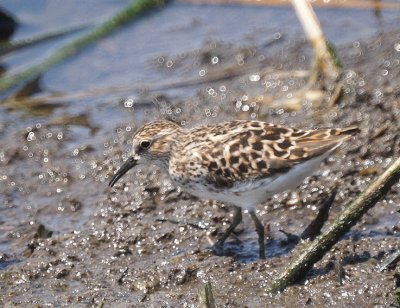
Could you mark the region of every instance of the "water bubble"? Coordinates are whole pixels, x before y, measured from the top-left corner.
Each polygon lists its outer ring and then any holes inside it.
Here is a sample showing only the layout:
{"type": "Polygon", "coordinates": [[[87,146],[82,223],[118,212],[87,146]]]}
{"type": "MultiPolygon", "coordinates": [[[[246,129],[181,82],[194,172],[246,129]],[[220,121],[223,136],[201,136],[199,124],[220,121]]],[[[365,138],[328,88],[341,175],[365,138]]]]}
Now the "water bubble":
{"type": "Polygon", "coordinates": [[[396,43],[394,46],[394,49],[399,52],[400,52],[400,43],[396,43]]]}
{"type": "Polygon", "coordinates": [[[225,92],[226,90],[226,86],[222,85],[219,87],[220,92],[225,92]]]}
{"type": "Polygon", "coordinates": [[[199,72],[199,76],[203,77],[204,75],[205,77],[206,71],[203,69],[201,69],[199,72]]]}
{"type": "Polygon", "coordinates": [[[383,95],[383,93],[379,90],[375,90],[375,92],[374,93],[377,98],[381,98],[383,95]]]}
{"type": "Polygon", "coordinates": [[[256,82],[260,80],[260,75],[258,74],[253,74],[251,75],[250,75],[249,79],[251,80],[249,81],[256,82]]]}
{"type": "Polygon", "coordinates": [[[38,123],[34,126],[38,129],[42,128],[41,127],[41,123],[38,123]]]}
{"type": "Polygon", "coordinates": [[[131,108],[133,106],[134,100],[131,98],[127,99],[124,101],[124,107],[127,108],[131,108]]]}
{"type": "Polygon", "coordinates": [[[73,156],[77,156],[79,153],[79,149],[75,148],[73,151],[73,156]]]}
{"type": "Polygon", "coordinates": [[[60,131],[57,135],[57,139],[59,140],[63,139],[63,133],[61,132],[60,131]]]}
{"type": "Polygon", "coordinates": [[[36,139],[34,132],[29,132],[27,137],[27,141],[31,141],[36,139]]]}
{"type": "Polygon", "coordinates": [[[276,40],[280,39],[282,35],[280,34],[282,33],[277,32],[275,34],[274,32],[273,38],[276,40]]]}
{"type": "Polygon", "coordinates": [[[174,62],[172,60],[168,60],[166,64],[167,67],[169,68],[173,66],[174,62]]]}
{"type": "Polygon", "coordinates": [[[213,56],[215,57],[212,57],[211,62],[213,65],[217,64],[219,62],[219,58],[217,56],[213,56]]]}

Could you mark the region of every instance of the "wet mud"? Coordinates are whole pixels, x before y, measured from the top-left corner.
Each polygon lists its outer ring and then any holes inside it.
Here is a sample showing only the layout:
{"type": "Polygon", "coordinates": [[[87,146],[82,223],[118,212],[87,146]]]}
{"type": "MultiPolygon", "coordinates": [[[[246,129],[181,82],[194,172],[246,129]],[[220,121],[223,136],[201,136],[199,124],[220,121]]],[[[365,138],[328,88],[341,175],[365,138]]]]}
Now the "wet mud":
{"type": "Polygon", "coordinates": [[[24,111],[10,110],[10,119],[0,124],[0,202],[5,205],[0,208],[0,307],[86,306],[108,307],[198,307],[198,294],[206,282],[211,283],[217,307],[388,307],[396,304],[395,289],[399,287],[399,264],[383,269],[381,265],[400,249],[400,184],[396,185],[312,270],[303,281],[278,294],[267,294],[265,289],[273,277],[285,267],[304,243],[293,245],[282,231],[300,235],[312,220],[331,189],[337,184],[338,190],[327,224],[399,155],[400,133],[400,32],[390,32],[366,41],[340,46],[337,51],[346,69],[342,96],[334,106],[319,104],[312,100],[301,101],[301,110],[286,110],[269,105],[269,101],[255,98],[261,95],[282,98],[302,87],[306,81],[299,78],[276,78],[275,74],[286,71],[307,70],[312,56],[305,40],[282,40],[271,46],[240,46],[217,42],[208,43],[196,52],[153,59],[152,69],[165,78],[172,74],[166,63],[172,58],[175,66],[173,72],[177,80],[194,69],[208,76],[214,72],[224,73],[203,85],[178,86],[175,90],[144,90],[134,99],[123,97],[95,108],[83,107],[74,114],[50,113],[35,121],[24,111]],[[112,174],[129,154],[131,135],[144,122],[158,118],[166,118],[188,126],[230,119],[255,119],[304,128],[358,125],[362,132],[326,160],[316,174],[306,179],[295,192],[281,193],[258,207],[257,214],[269,230],[266,260],[258,260],[257,236],[250,218],[247,214],[234,236],[228,239],[223,256],[215,256],[209,248],[233,218],[230,206],[216,202],[196,199],[182,192],[159,170],[152,166],[140,167],[131,171],[112,190],[107,186],[112,174]],[[96,112],[105,112],[112,110],[118,121],[103,124],[96,120],[96,112]],[[271,70],[260,77],[258,72],[267,68],[271,70]],[[232,74],[232,67],[240,68],[238,74],[232,74]],[[13,122],[16,115],[21,122],[13,122]],[[244,66],[249,72],[240,71],[244,66]]]}

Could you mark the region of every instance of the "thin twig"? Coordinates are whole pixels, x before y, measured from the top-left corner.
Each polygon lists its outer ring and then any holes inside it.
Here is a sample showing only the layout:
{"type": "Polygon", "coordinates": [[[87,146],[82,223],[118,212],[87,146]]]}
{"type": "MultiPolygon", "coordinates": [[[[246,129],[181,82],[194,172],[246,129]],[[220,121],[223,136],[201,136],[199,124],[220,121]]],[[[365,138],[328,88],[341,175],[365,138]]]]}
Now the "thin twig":
{"type": "Polygon", "coordinates": [[[3,56],[7,54],[27,47],[31,47],[40,43],[43,43],[53,39],[62,37],[80,31],[89,27],[89,25],[80,25],[80,26],[64,29],[57,31],[51,32],[35,37],[14,42],[10,42],[0,43],[0,56],[3,56]]]}
{"type": "MultiPolygon", "coordinates": [[[[400,3],[393,1],[389,2],[375,1],[358,0],[336,1],[328,1],[318,0],[313,2],[313,6],[317,7],[330,8],[348,9],[385,10],[392,10],[392,11],[400,9],[400,3]]],[[[275,6],[279,7],[291,5],[289,0],[177,0],[181,3],[197,4],[219,5],[226,4],[264,6],[275,6]]]]}
{"type": "MultiPolygon", "coordinates": [[[[310,72],[304,70],[286,71],[275,71],[271,69],[261,69],[257,66],[252,67],[248,69],[246,67],[243,71],[230,75],[224,72],[225,76],[221,77],[223,74],[221,73],[210,74],[206,79],[198,78],[183,80],[151,81],[141,84],[130,84],[97,88],[86,89],[73,93],[66,93],[58,92],[56,93],[42,94],[33,98],[29,97],[19,98],[20,101],[23,100],[25,104],[29,104],[33,105],[37,104],[52,103],[57,103],[74,100],[81,100],[101,96],[113,94],[117,94],[121,95],[128,94],[132,95],[133,92],[138,92],[144,89],[148,92],[158,92],[178,88],[182,88],[203,85],[237,77],[242,77],[256,70],[260,71],[260,77],[269,74],[271,79],[298,78],[306,78],[310,72]]],[[[3,100],[2,105],[13,110],[14,101],[3,100]]],[[[280,108],[280,104],[273,104],[280,108]]]]}
{"type": "Polygon", "coordinates": [[[329,211],[332,205],[338,190],[338,186],[334,187],[329,196],[324,202],[322,206],[320,207],[317,215],[313,220],[302,233],[300,237],[304,240],[307,239],[314,240],[316,236],[320,235],[320,232],[322,228],[327,220],[329,216],[329,211]]]}

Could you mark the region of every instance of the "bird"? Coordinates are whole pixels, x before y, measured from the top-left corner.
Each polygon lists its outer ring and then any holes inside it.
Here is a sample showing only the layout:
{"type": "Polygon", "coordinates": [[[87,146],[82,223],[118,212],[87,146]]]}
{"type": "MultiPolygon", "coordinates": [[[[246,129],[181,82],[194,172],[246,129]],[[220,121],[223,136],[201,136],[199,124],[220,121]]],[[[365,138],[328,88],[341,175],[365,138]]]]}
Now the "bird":
{"type": "Polygon", "coordinates": [[[264,203],[275,194],[294,189],[301,184],[303,180],[317,169],[322,161],[344,142],[360,130],[356,127],[305,130],[253,120],[237,120],[205,125],[186,129],[171,121],[157,120],[144,125],[135,132],[132,142],[132,153],[111,178],[108,186],[113,187],[118,180],[131,169],[140,164],[153,163],[168,173],[173,182],[183,191],[201,199],[216,200],[234,207],[234,215],[231,224],[215,243],[212,248],[217,255],[222,253],[224,242],[242,220],[242,210],[247,210],[253,220],[258,237],[259,259],[265,259],[265,243],[264,226],[256,215],[256,206],[264,203]]]}

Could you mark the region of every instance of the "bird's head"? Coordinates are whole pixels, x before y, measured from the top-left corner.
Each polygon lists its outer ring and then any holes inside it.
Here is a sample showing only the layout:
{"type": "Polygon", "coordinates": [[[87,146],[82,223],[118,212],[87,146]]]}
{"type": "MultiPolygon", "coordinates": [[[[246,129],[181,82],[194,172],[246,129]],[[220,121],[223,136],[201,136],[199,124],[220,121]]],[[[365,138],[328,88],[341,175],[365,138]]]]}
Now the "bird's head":
{"type": "Polygon", "coordinates": [[[172,148],[182,132],[181,127],[172,122],[166,121],[155,121],[144,125],[134,135],[132,143],[132,154],[114,175],[109,184],[111,187],[129,170],[138,164],[151,161],[163,167],[167,168],[172,148]]]}

